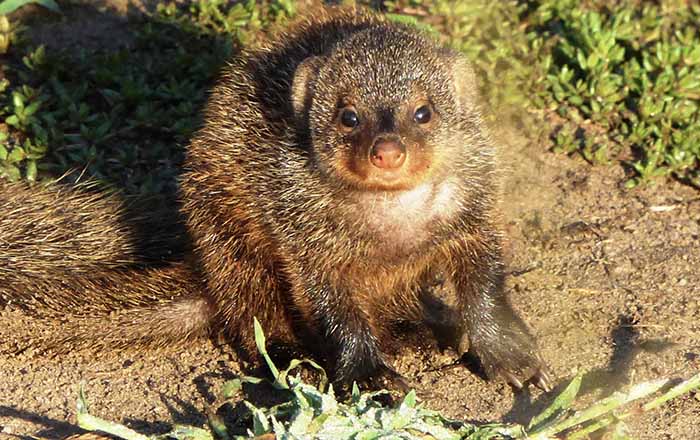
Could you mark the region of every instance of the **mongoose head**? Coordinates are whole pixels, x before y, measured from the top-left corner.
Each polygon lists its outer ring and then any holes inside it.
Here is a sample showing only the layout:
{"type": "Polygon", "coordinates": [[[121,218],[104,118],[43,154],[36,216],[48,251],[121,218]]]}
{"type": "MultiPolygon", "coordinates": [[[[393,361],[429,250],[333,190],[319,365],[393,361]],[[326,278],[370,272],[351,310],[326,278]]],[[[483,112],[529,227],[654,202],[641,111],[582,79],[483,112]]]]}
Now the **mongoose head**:
{"type": "Polygon", "coordinates": [[[292,98],[295,113],[309,131],[313,159],[318,170],[328,178],[357,190],[382,191],[408,190],[428,181],[439,181],[452,174],[452,168],[469,159],[467,146],[473,133],[469,126],[469,114],[475,112],[474,103],[475,84],[473,74],[467,63],[455,53],[439,47],[417,31],[398,26],[369,27],[343,40],[327,55],[308,58],[299,65],[294,76],[292,98]]]}

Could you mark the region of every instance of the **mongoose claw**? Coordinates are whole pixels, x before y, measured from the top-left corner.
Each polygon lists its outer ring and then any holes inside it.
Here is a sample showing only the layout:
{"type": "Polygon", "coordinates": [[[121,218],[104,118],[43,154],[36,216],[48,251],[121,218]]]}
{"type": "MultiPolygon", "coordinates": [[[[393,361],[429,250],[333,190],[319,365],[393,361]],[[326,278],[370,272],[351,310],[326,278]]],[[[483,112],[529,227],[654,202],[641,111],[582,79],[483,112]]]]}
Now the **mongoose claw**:
{"type": "Polygon", "coordinates": [[[544,392],[550,392],[552,389],[552,385],[551,387],[552,380],[544,369],[539,369],[535,376],[533,378],[534,384],[544,392]]]}
{"type": "MultiPolygon", "coordinates": [[[[550,375],[546,366],[534,347],[530,347],[524,350],[518,350],[516,345],[511,345],[509,350],[485,351],[476,353],[479,358],[487,376],[491,379],[501,378],[517,390],[521,390],[530,383],[546,392],[552,390],[550,375]]],[[[498,347],[502,349],[505,344],[498,347]]]]}
{"type": "Polygon", "coordinates": [[[505,379],[507,383],[508,383],[514,387],[519,390],[523,388],[523,383],[512,373],[507,371],[503,371],[500,375],[505,379]]]}
{"type": "Polygon", "coordinates": [[[368,379],[368,385],[373,389],[384,389],[389,391],[393,394],[399,394],[404,395],[409,392],[412,388],[406,379],[402,375],[391,368],[385,366],[384,368],[368,379]]]}
{"type": "Polygon", "coordinates": [[[522,390],[527,384],[531,383],[544,392],[548,392],[552,390],[552,381],[549,374],[547,372],[545,367],[541,366],[532,372],[528,372],[528,374],[522,374],[516,375],[515,373],[503,369],[497,370],[496,375],[500,376],[509,384],[518,390],[522,390]]]}

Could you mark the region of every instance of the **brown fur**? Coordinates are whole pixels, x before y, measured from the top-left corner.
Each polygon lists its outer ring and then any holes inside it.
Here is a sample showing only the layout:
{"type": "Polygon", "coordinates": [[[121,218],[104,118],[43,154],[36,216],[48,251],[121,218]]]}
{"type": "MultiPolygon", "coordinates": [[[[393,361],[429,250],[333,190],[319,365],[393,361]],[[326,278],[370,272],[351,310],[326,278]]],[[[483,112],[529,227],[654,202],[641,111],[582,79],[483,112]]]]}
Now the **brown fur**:
{"type": "MultiPolygon", "coordinates": [[[[503,292],[500,236],[494,224],[495,176],[494,149],[481,121],[473,73],[460,55],[439,47],[419,33],[364,10],[322,9],[233,60],[212,92],[204,117],[206,123],[189,145],[181,189],[181,199],[192,251],[186,262],[153,268],[140,267],[128,230],[122,228],[113,199],[70,193],[29,213],[28,217],[58,225],[50,231],[32,225],[20,230],[18,214],[0,212],[0,224],[6,222],[16,235],[1,238],[11,243],[27,236],[35,240],[20,247],[0,248],[0,262],[18,262],[7,272],[12,282],[0,285],[0,298],[76,307],[82,313],[126,308],[126,318],[113,317],[105,338],[118,345],[131,338],[148,344],[203,334],[217,327],[251,354],[254,350],[252,319],[257,316],[271,339],[289,343],[305,343],[329,363],[340,382],[391,373],[382,355],[392,321],[424,321],[429,317],[428,305],[437,301],[425,286],[438,274],[444,272],[457,289],[458,305],[444,317],[456,338],[453,345],[465,348],[467,340],[491,376],[499,374],[516,384],[533,376],[545,379],[532,337],[508,304],[503,292]],[[392,174],[374,168],[367,160],[372,144],[386,138],[407,148],[407,163],[392,174]],[[54,262],[32,261],[29,271],[21,269],[29,251],[63,253],[67,256],[54,262]],[[339,115],[348,107],[358,112],[363,124],[355,131],[341,125],[339,115]],[[411,119],[416,107],[428,103],[432,110],[432,121],[420,126],[411,119]],[[62,227],[79,222],[74,218],[62,221],[67,212],[77,214],[85,226],[68,232],[62,227]],[[24,292],[36,280],[37,291],[24,292]],[[188,315],[187,325],[177,324],[188,315]]],[[[86,331],[76,327],[66,343],[87,339],[86,331]]],[[[39,192],[39,198],[48,202],[53,195],[39,192]]]]}

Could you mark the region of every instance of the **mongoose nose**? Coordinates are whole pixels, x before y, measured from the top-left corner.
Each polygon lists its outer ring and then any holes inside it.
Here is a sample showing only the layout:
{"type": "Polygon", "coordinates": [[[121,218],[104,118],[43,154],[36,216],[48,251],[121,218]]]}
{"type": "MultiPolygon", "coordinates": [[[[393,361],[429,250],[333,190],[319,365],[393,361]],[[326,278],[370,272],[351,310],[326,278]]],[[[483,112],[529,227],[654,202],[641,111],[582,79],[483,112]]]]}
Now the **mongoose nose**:
{"type": "Polygon", "coordinates": [[[391,140],[380,140],[375,143],[372,149],[370,157],[371,163],[378,168],[387,169],[393,169],[401,167],[405,161],[406,155],[405,147],[397,141],[391,140]]]}

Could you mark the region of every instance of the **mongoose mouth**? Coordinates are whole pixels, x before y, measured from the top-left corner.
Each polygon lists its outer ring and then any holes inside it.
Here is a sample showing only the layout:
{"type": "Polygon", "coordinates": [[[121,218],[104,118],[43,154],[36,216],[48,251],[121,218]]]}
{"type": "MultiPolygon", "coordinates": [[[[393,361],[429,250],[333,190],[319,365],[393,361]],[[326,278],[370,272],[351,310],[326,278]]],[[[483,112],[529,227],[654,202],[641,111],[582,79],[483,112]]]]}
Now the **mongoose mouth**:
{"type": "Polygon", "coordinates": [[[352,149],[345,154],[337,164],[337,168],[344,180],[359,189],[367,191],[386,191],[397,192],[410,190],[424,183],[428,180],[432,170],[432,159],[430,153],[416,143],[405,143],[397,136],[379,136],[370,144],[354,145],[352,149]]]}

